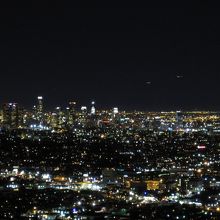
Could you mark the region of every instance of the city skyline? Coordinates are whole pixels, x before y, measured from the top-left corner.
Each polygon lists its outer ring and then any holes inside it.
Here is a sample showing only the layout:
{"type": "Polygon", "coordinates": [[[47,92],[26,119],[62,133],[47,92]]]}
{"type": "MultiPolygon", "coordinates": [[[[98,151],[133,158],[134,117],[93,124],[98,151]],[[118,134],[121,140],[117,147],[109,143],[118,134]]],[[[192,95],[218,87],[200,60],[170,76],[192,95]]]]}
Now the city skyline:
{"type": "MultiPolygon", "coordinates": [[[[93,102],[94,102],[99,111],[106,110],[114,109],[115,107],[120,108],[120,111],[127,111],[131,112],[135,111],[146,112],[160,112],[187,111],[207,111],[220,112],[220,109],[212,107],[211,108],[207,107],[176,107],[178,106],[164,108],[166,107],[157,108],[153,107],[139,108],[124,106],[121,104],[117,105],[113,103],[111,105],[106,103],[107,104],[99,103],[96,100],[98,99],[88,99],[82,103],[81,100],[75,99],[70,99],[64,98],[65,102],[57,103],[51,103],[48,99],[43,96],[37,96],[32,98],[32,103],[27,104],[27,102],[25,105],[25,101],[19,100],[22,102],[16,102],[18,101],[12,99],[0,102],[0,110],[3,105],[8,104],[17,104],[21,107],[27,110],[29,110],[33,109],[36,105],[36,101],[38,97],[42,97],[44,101],[44,111],[52,111],[59,107],[59,108],[64,109],[68,108],[69,104],[73,101],[76,102],[77,110],[80,111],[81,107],[85,107],[89,108],[91,107],[93,102]]],[[[130,103],[131,105],[132,107],[132,103],[130,103]]]]}

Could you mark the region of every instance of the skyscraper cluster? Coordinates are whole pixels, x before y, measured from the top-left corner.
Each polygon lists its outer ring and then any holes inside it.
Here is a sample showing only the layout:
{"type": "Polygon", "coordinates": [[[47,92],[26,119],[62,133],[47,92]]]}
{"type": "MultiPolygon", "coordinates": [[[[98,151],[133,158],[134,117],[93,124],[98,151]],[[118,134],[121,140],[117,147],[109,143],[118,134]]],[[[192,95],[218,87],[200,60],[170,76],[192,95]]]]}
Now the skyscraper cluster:
{"type": "MultiPolygon", "coordinates": [[[[92,126],[98,123],[96,107],[95,106],[95,101],[91,101],[90,107],[84,106],[77,106],[76,101],[70,101],[67,107],[64,108],[59,106],[55,107],[53,111],[47,111],[45,108],[44,98],[38,95],[36,103],[31,110],[24,109],[20,104],[16,103],[4,103],[1,110],[0,115],[0,123],[2,128],[7,129],[27,128],[43,130],[56,129],[54,130],[70,129],[76,126],[83,126],[88,125],[92,126]]],[[[118,108],[116,107],[111,110],[112,119],[118,114],[118,108]]]]}

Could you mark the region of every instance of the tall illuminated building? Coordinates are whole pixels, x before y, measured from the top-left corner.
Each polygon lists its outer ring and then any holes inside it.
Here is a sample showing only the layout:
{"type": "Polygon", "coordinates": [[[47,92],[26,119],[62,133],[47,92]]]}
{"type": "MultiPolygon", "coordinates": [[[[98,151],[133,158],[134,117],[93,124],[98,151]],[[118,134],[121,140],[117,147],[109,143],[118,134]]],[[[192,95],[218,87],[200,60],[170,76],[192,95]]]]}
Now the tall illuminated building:
{"type": "Polygon", "coordinates": [[[113,110],[113,116],[115,117],[119,112],[118,107],[114,107],[113,110]]]}
{"type": "Polygon", "coordinates": [[[54,122],[53,123],[53,127],[55,124],[55,127],[59,129],[64,128],[66,127],[67,119],[67,118],[64,111],[62,111],[61,107],[56,107],[56,108],[53,114],[53,118],[54,122]]]}
{"type": "Polygon", "coordinates": [[[87,112],[87,107],[85,106],[81,106],[81,112],[82,114],[86,114],[87,112]]]}
{"type": "Polygon", "coordinates": [[[2,113],[3,119],[3,123],[4,127],[11,129],[13,129],[17,128],[23,124],[23,112],[21,108],[19,107],[17,103],[5,103],[3,106],[3,115],[2,113]]]}
{"type": "Polygon", "coordinates": [[[67,108],[68,116],[68,123],[70,126],[73,125],[74,122],[76,118],[76,103],[75,101],[71,101],[70,103],[69,101],[69,107],[67,108]]]}
{"type": "Polygon", "coordinates": [[[95,107],[95,102],[93,100],[91,103],[91,115],[95,115],[96,112],[95,107]]]}
{"type": "Polygon", "coordinates": [[[43,97],[42,96],[38,96],[37,99],[38,100],[36,108],[36,115],[37,121],[40,123],[38,124],[43,124],[43,97]]]}
{"type": "Polygon", "coordinates": [[[85,106],[81,106],[81,110],[78,116],[77,120],[78,124],[85,125],[87,118],[88,114],[87,113],[87,107],[85,106]]]}
{"type": "Polygon", "coordinates": [[[43,97],[42,96],[38,96],[37,98],[38,100],[37,109],[38,113],[42,113],[43,111],[43,97]]]}
{"type": "Polygon", "coordinates": [[[51,114],[50,125],[52,128],[57,128],[58,126],[58,117],[56,112],[54,112],[51,114]]]}
{"type": "Polygon", "coordinates": [[[76,111],[76,102],[73,101],[69,102],[69,104],[70,111],[73,115],[76,111]]]}

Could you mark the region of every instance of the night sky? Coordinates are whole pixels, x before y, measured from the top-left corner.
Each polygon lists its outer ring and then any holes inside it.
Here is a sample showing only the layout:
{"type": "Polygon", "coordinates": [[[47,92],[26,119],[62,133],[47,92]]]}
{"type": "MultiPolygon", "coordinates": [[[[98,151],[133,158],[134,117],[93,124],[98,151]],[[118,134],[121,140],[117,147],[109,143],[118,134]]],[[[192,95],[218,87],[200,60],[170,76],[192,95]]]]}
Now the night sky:
{"type": "Polygon", "coordinates": [[[219,8],[210,1],[187,1],[181,1],[177,4],[169,4],[165,1],[155,1],[155,5],[145,5],[131,4],[126,1],[107,1],[105,5],[91,0],[88,5],[84,0],[82,5],[71,5],[65,1],[55,1],[51,4],[28,1],[20,5],[21,0],[16,3],[10,1],[10,5],[1,6],[0,13],[0,68],[1,74],[0,103],[14,101],[22,104],[26,107],[32,107],[38,95],[43,95],[48,109],[59,105],[65,106],[69,100],[75,100],[80,105],[89,105],[90,101],[95,100],[98,107],[104,108],[117,106],[121,109],[155,110],[200,109],[220,110],[220,18],[219,8]],[[117,2],[124,3],[119,5],[117,2]]]}

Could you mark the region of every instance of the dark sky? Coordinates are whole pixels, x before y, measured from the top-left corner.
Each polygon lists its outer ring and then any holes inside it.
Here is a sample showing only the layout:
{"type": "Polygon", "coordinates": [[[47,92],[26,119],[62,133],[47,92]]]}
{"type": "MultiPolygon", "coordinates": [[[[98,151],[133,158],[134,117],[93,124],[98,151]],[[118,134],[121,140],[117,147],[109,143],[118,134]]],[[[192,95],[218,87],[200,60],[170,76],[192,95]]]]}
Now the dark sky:
{"type": "Polygon", "coordinates": [[[93,98],[99,107],[112,107],[117,106],[124,109],[157,110],[182,109],[213,109],[220,110],[220,16],[218,5],[212,5],[211,1],[175,1],[179,4],[168,4],[169,1],[154,1],[155,5],[145,5],[131,4],[126,1],[101,1],[107,4],[93,1],[79,5],[68,4],[75,1],[55,1],[49,4],[31,0],[20,5],[21,1],[10,2],[11,5],[0,6],[0,69],[1,73],[0,102],[15,101],[29,107],[33,105],[37,95],[43,95],[48,107],[64,105],[70,100],[75,100],[81,105],[87,105],[93,98]],[[177,71],[183,78],[176,78],[177,71]],[[152,81],[151,85],[147,85],[146,81],[152,81]]]}

